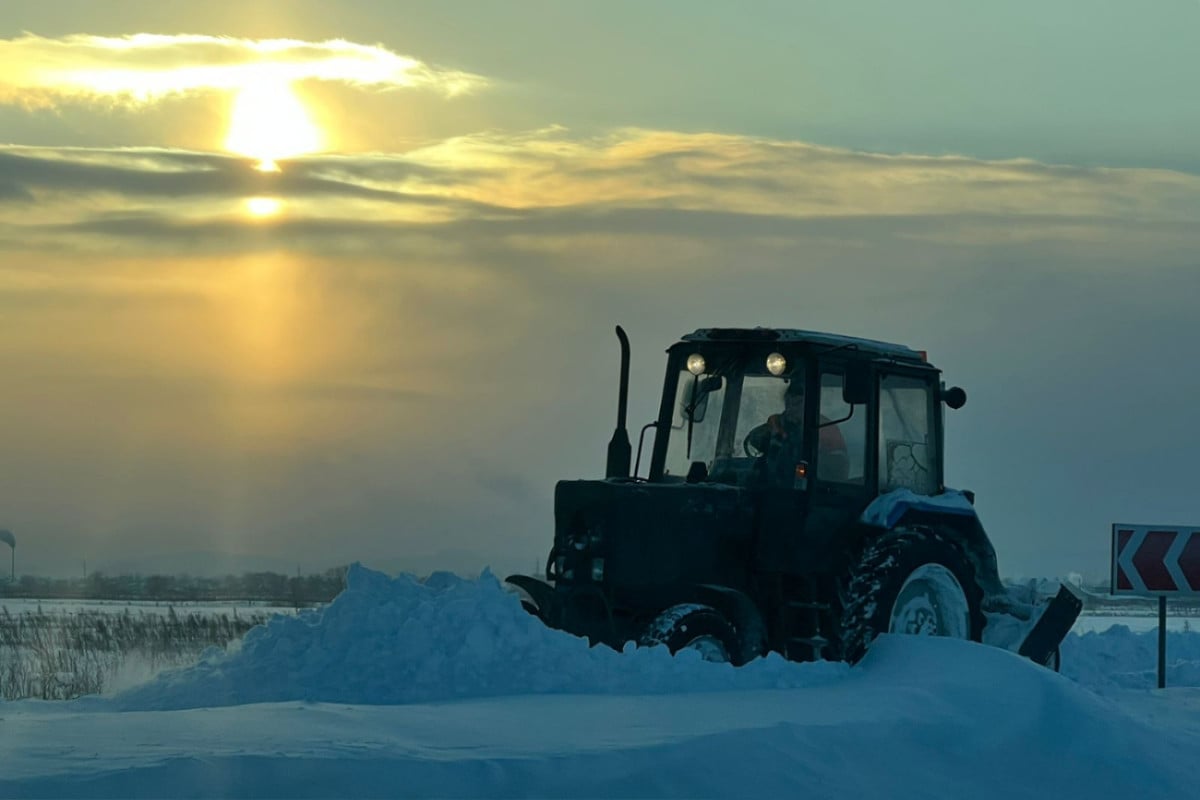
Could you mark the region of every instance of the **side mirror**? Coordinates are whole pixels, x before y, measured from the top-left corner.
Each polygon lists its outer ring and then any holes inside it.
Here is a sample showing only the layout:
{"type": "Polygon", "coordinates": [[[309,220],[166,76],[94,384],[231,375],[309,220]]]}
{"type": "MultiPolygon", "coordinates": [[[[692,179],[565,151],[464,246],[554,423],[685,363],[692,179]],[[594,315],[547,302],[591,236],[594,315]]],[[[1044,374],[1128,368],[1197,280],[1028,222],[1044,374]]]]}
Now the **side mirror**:
{"type": "Polygon", "coordinates": [[[692,381],[690,390],[686,392],[681,404],[681,413],[684,420],[694,424],[702,422],[706,413],[709,397],[712,392],[722,388],[724,382],[721,376],[711,376],[704,378],[696,376],[692,381]]]}
{"type": "Polygon", "coordinates": [[[858,363],[848,365],[844,376],[843,393],[843,401],[849,405],[863,405],[869,402],[873,388],[871,367],[867,364],[858,363]]]}
{"type": "Polygon", "coordinates": [[[964,406],[966,402],[967,398],[965,391],[959,387],[950,387],[952,388],[942,390],[941,395],[943,402],[950,408],[956,410],[964,406]]]}

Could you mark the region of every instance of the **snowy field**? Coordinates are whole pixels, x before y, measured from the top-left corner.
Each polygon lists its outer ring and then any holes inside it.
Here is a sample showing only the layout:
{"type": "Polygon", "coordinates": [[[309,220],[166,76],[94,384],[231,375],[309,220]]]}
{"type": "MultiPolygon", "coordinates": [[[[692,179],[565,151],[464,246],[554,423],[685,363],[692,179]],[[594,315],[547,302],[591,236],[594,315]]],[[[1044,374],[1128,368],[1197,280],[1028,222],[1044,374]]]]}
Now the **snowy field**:
{"type": "Polygon", "coordinates": [[[489,576],[470,582],[439,574],[423,584],[355,567],[342,594],[325,608],[275,616],[227,653],[211,650],[195,665],[165,673],[117,694],[68,702],[0,702],[0,797],[608,797],[1005,798],[1181,798],[1197,796],[1194,756],[1200,749],[1200,688],[1200,633],[1176,631],[1169,636],[1170,689],[1153,691],[1155,635],[1123,627],[1071,636],[1064,644],[1064,676],[994,648],[949,640],[882,637],[861,665],[793,664],[771,655],[738,669],[656,649],[619,654],[543,627],[489,576]]]}
{"type": "MultiPolygon", "coordinates": [[[[1093,632],[1103,632],[1115,626],[1124,626],[1135,632],[1158,631],[1158,618],[1156,614],[1146,615],[1093,615],[1085,614],[1080,616],[1072,630],[1078,634],[1093,632]]],[[[1168,610],[1167,630],[1180,632],[1189,631],[1200,632],[1200,618],[1187,616],[1172,616],[1168,610]]]]}

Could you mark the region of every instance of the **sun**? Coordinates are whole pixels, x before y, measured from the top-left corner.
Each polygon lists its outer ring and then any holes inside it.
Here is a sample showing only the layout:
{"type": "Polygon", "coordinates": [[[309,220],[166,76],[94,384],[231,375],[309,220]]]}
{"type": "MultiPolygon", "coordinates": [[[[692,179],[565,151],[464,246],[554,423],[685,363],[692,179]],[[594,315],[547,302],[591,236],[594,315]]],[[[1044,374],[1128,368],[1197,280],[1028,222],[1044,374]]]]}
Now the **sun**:
{"type": "Polygon", "coordinates": [[[265,171],[278,171],[276,160],[318,151],[322,146],[321,132],[312,121],[304,105],[294,92],[289,82],[277,79],[262,79],[254,82],[242,88],[234,99],[230,113],[230,125],[225,144],[226,150],[259,159],[258,169],[265,171]]]}

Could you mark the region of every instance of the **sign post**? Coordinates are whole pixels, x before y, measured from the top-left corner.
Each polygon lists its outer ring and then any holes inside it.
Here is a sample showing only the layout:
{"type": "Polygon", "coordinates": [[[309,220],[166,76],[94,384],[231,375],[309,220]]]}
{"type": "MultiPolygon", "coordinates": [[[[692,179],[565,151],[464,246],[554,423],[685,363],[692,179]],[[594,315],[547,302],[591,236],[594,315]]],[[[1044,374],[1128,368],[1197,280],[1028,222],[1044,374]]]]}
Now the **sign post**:
{"type": "Polygon", "coordinates": [[[1158,688],[1166,688],[1166,610],[1168,597],[1200,597],[1200,528],[1190,527],[1112,524],[1111,592],[1115,595],[1157,597],[1159,622],[1158,653],[1158,688]]]}
{"type": "Polygon", "coordinates": [[[1166,655],[1166,595],[1160,595],[1158,599],[1159,628],[1158,639],[1158,688],[1165,688],[1166,682],[1166,671],[1165,667],[1166,655]]]}

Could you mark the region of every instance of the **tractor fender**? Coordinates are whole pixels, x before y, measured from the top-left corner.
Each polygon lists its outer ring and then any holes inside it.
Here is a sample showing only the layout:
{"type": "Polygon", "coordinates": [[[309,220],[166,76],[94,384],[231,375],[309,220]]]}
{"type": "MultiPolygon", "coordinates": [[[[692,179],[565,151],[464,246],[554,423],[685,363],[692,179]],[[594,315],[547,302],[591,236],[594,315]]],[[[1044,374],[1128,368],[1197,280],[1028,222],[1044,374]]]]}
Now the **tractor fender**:
{"type": "Polygon", "coordinates": [[[878,497],[863,513],[861,522],[870,527],[889,532],[898,527],[931,527],[946,532],[961,546],[973,569],[977,582],[987,598],[1005,595],[1006,591],[999,576],[996,552],[974,508],[969,495],[950,489],[939,495],[928,496],[901,489],[878,497]]]}
{"type": "Polygon", "coordinates": [[[724,615],[733,624],[739,635],[742,650],[740,663],[745,663],[765,653],[766,649],[766,629],[759,608],[749,596],[739,590],[716,584],[698,584],[693,586],[693,595],[696,601],[712,607],[724,615]]]}

